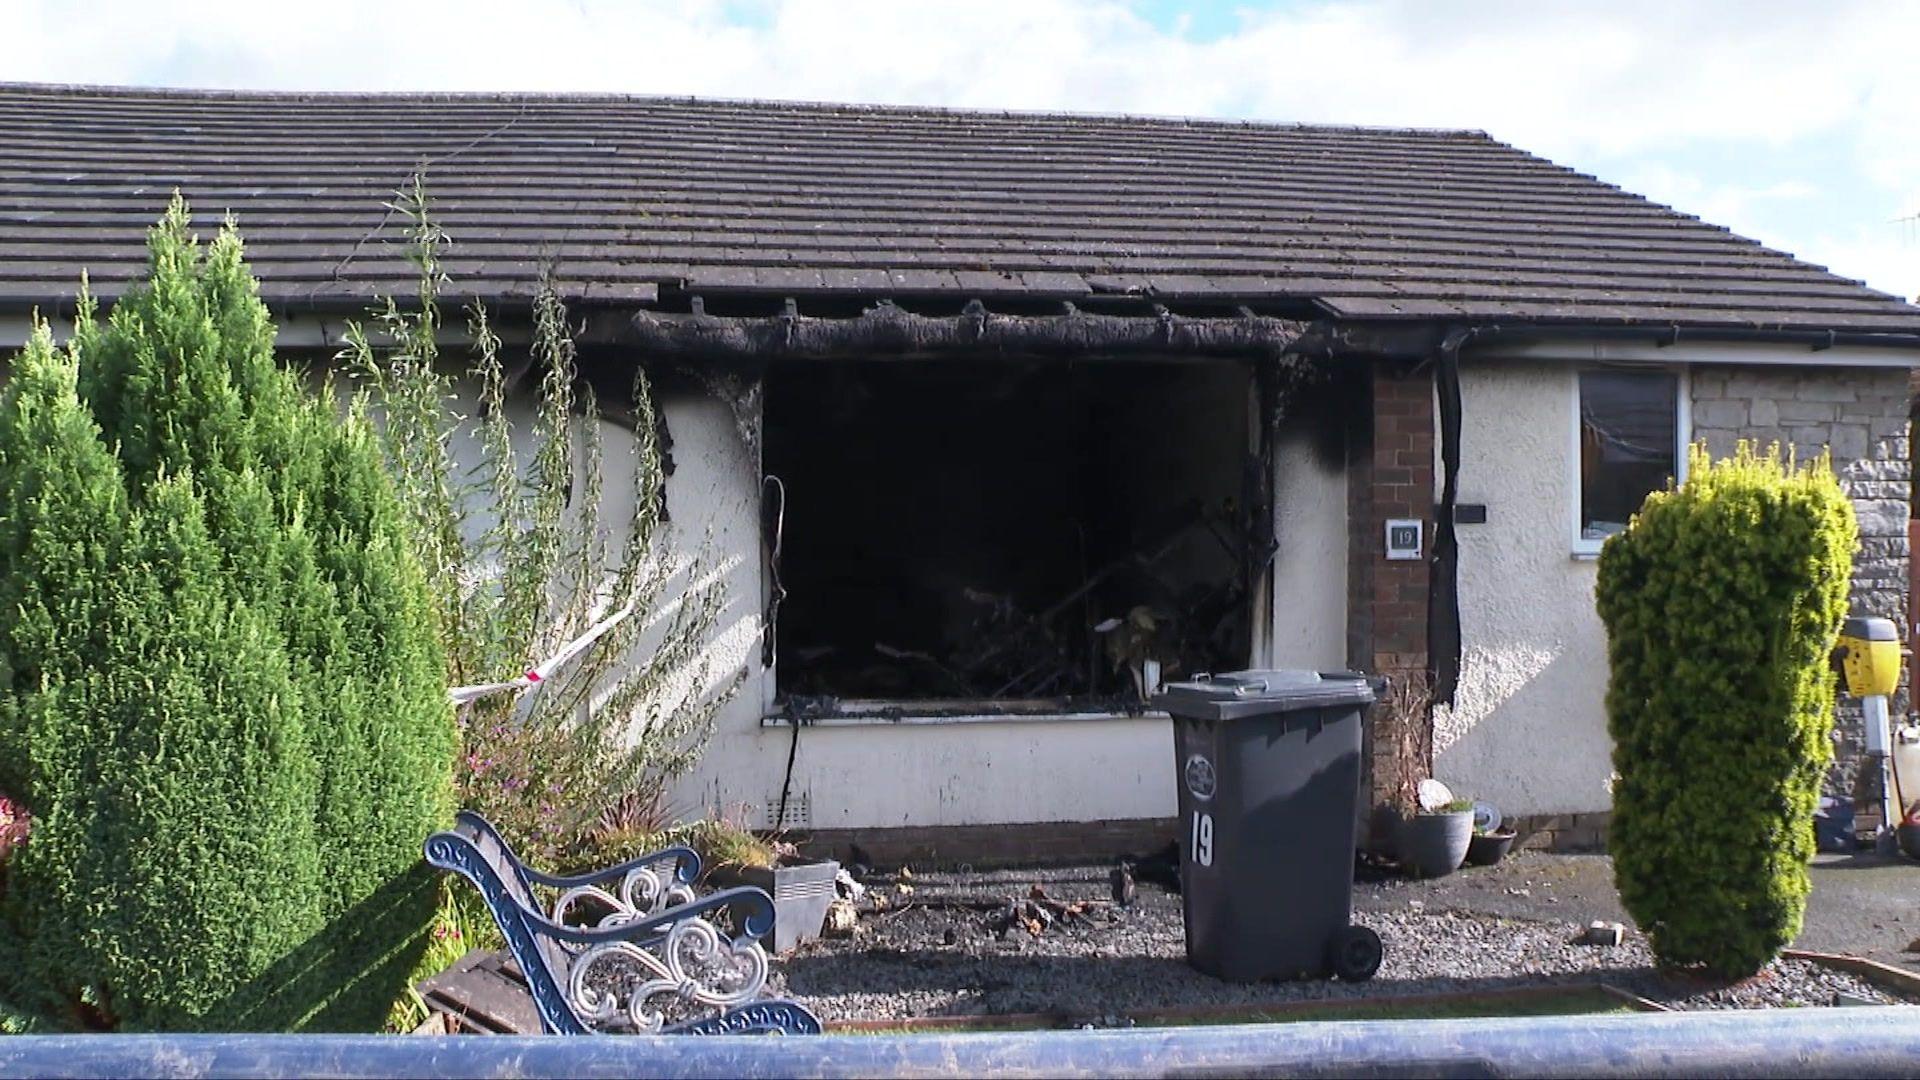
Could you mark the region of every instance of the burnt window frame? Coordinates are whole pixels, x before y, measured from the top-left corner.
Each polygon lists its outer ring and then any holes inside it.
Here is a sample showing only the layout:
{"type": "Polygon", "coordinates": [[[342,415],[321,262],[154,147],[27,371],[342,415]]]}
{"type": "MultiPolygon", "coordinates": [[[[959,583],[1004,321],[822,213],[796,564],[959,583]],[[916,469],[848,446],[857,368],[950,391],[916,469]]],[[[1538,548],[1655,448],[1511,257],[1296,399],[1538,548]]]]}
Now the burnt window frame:
{"type": "MultiPolygon", "coordinates": [[[[783,654],[780,626],[788,590],[781,564],[791,527],[785,516],[786,480],[768,468],[763,445],[755,464],[760,481],[761,632],[756,639],[762,674],[761,726],[801,725],[934,724],[1023,720],[1110,720],[1162,715],[1148,700],[1118,705],[1070,696],[1029,698],[846,696],[828,693],[799,694],[782,685],[781,668],[796,661],[783,654]]],[[[1265,517],[1271,517],[1277,479],[1269,400],[1275,389],[1272,368],[1256,355],[1207,356],[1207,362],[1243,366],[1247,369],[1247,451],[1242,465],[1258,467],[1256,473],[1242,478],[1262,485],[1258,492],[1242,491],[1241,498],[1255,499],[1265,517]]],[[[1273,647],[1271,628],[1274,582],[1270,554],[1252,568],[1239,613],[1247,622],[1246,657],[1234,665],[1259,668],[1270,664],[1273,647]]],[[[1076,359],[1081,363],[1128,365],[1134,360],[1095,352],[1076,359]]],[[[1182,361],[1177,353],[1146,357],[1153,362],[1182,361]]],[[[758,422],[766,424],[764,396],[758,422]]]]}
{"type": "Polygon", "coordinates": [[[1583,507],[1585,478],[1582,467],[1583,409],[1583,378],[1590,374],[1628,375],[1637,374],[1665,376],[1672,379],[1675,396],[1673,446],[1675,468],[1673,478],[1676,483],[1686,481],[1689,451],[1692,435],[1690,368],[1684,364],[1587,364],[1578,366],[1570,373],[1569,400],[1571,414],[1569,419],[1568,512],[1569,536],[1573,558],[1586,560],[1597,558],[1607,538],[1586,537],[1583,507]]]}

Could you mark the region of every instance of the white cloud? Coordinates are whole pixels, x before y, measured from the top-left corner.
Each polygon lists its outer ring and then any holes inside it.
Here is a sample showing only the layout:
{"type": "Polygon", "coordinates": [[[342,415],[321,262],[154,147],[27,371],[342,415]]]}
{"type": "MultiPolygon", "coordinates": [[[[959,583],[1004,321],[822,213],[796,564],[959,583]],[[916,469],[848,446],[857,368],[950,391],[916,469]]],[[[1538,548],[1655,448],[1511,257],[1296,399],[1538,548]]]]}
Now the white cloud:
{"type": "MultiPolygon", "coordinates": [[[[398,5],[360,0],[268,7],[246,0],[217,0],[176,9],[148,0],[91,4],[92,24],[79,34],[71,4],[13,0],[5,21],[16,33],[1,70],[10,78],[113,82],[157,78],[188,85],[355,89],[568,89],[792,97],[1000,107],[1250,115],[1312,121],[1480,127],[1548,152],[1621,152],[1694,137],[1782,140],[1849,122],[1891,125],[1920,114],[1920,69],[1903,54],[1920,35],[1920,8],[1890,2],[1672,4],[1630,0],[1602,5],[1553,5],[1515,0],[1473,4],[1383,0],[1243,13],[1240,32],[1201,44],[1149,23],[1135,6],[1116,0],[766,0],[764,26],[729,24],[743,7],[710,0],[486,0],[398,5]]],[[[1915,141],[1899,137],[1885,149],[1905,161],[1915,141]]]]}
{"type": "Polygon", "coordinates": [[[278,4],[225,0],[171,7],[156,0],[108,0],[81,8],[51,0],[0,0],[0,23],[11,31],[0,79],[308,89],[575,90],[1248,117],[1277,120],[1478,128],[1557,161],[1638,161],[1610,178],[1733,227],[1767,204],[1773,222],[1786,202],[1847,202],[1851,228],[1762,238],[1812,256],[1833,235],[1824,257],[1844,272],[1884,284],[1898,279],[1904,251],[1888,221],[1920,208],[1920,67],[1909,56],[1920,35],[1920,6],[1887,0],[1685,3],[1620,0],[1604,4],[1382,0],[1240,12],[1237,32],[1199,43],[1120,0],[792,0],[728,3],[717,0],[495,0],[278,4]],[[1748,184],[1738,176],[1660,177],[1661,157],[1706,144],[1761,152],[1814,138],[1838,149],[1816,192],[1748,184]]]}
{"type": "Polygon", "coordinates": [[[1821,195],[1821,191],[1805,181],[1785,180],[1759,185],[1719,182],[1656,161],[1631,168],[1615,180],[1622,187],[1651,200],[1754,239],[1764,240],[1772,222],[1782,216],[1782,204],[1805,203],[1821,195]]]}
{"type": "Polygon", "coordinates": [[[1870,286],[1920,304],[1920,222],[1907,220],[1880,223],[1861,227],[1844,234],[1816,234],[1808,241],[1802,254],[1811,261],[1825,265],[1846,276],[1864,279],[1870,286]]]}
{"type": "Polygon", "coordinates": [[[1892,216],[1865,210],[1851,215],[1841,212],[1822,216],[1851,221],[1848,227],[1838,230],[1814,227],[1795,214],[1833,196],[1803,181],[1788,180],[1762,185],[1721,183],[1656,162],[1631,169],[1619,179],[1623,187],[1838,273],[1913,302],[1920,294],[1920,215],[1892,216]]]}

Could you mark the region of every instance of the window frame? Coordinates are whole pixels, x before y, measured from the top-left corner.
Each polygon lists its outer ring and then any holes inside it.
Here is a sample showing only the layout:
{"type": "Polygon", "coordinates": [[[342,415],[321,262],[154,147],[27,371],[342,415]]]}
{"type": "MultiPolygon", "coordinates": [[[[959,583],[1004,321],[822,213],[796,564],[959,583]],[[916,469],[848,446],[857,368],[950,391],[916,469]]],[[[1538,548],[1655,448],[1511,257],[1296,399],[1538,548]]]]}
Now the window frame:
{"type": "Polygon", "coordinates": [[[1675,482],[1684,482],[1687,477],[1689,450],[1692,438],[1690,366],[1683,364],[1582,364],[1574,367],[1568,378],[1570,413],[1568,424],[1569,454],[1567,470],[1569,481],[1568,534],[1573,558],[1583,560],[1597,559],[1606,539],[1587,539],[1583,534],[1581,455],[1581,376],[1591,372],[1638,372],[1672,374],[1675,378],[1675,482]]]}

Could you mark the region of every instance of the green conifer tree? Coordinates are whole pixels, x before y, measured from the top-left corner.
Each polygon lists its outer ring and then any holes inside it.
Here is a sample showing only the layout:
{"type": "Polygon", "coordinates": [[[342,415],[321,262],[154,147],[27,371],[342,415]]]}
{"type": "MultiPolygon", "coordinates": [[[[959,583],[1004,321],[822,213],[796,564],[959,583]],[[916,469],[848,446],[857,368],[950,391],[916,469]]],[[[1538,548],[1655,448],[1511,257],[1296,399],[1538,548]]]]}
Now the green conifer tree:
{"type": "Polygon", "coordinates": [[[1600,562],[1595,597],[1609,636],[1608,719],[1616,774],[1609,842],[1622,903],[1643,929],[1661,963],[1737,978],[1756,973],[1798,935],[1810,886],[1806,864],[1813,854],[1812,818],[1822,776],[1830,760],[1835,681],[1827,663],[1845,612],[1856,530],[1853,508],[1825,457],[1802,467],[1742,443],[1731,459],[1714,461],[1696,447],[1684,485],[1651,495],[1625,531],[1607,540],[1600,562]]]}
{"type": "Polygon", "coordinates": [[[400,993],[434,909],[433,879],[419,868],[420,840],[450,815],[454,732],[432,606],[364,415],[341,415],[274,359],[273,332],[231,225],[205,250],[191,236],[179,199],[149,236],[151,278],[100,319],[87,299],[65,350],[39,327],[0,403],[0,608],[19,615],[0,634],[0,780],[35,816],[33,836],[13,854],[0,904],[0,963],[14,970],[12,1005],[48,1025],[142,1029],[373,1029],[400,993]]]}

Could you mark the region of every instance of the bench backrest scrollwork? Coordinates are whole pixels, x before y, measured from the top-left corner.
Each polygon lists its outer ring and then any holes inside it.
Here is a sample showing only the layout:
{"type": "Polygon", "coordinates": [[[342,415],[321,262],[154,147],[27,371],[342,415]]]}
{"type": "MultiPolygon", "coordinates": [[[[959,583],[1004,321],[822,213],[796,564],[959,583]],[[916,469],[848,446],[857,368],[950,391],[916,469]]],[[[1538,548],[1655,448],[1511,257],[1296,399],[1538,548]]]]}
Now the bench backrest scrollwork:
{"type": "Polygon", "coordinates": [[[525,866],[484,818],[462,811],[453,830],[434,834],[425,845],[427,862],[468,878],[481,892],[525,978],[545,1028],[556,1035],[618,1030],[712,1033],[740,1031],[819,1032],[819,1020],[797,1003],[762,998],[770,963],[757,941],[773,929],[774,903],[762,889],[733,888],[695,899],[687,866],[698,867],[697,857],[682,848],[653,853],[601,873],[562,879],[525,866]],[[612,902],[613,913],[591,927],[563,923],[570,898],[589,893],[612,902]],[[543,911],[534,886],[564,890],[551,918],[543,911]],[[662,861],[679,863],[672,885],[663,884],[649,867],[662,861]],[[620,901],[589,883],[621,876],[620,901]],[[736,932],[727,934],[707,916],[728,914],[736,932]],[[633,886],[644,879],[648,900],[641,904],[633,886]]]}

